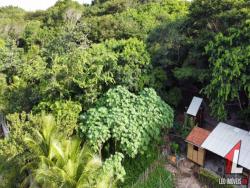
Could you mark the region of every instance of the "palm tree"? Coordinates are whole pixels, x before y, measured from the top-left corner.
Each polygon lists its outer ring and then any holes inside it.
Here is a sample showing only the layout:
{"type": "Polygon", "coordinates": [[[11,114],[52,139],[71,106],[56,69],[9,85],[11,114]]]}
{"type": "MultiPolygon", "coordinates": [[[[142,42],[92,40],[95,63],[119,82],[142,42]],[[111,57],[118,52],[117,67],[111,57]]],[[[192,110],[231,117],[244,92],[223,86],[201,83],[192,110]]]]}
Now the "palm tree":
{"type": "Polygon", "coordinates": [[[69,139],[61,136],[58,131],[53,117],[50,115],[42,116],[42,131],[34,131],[34,136],[25,138],[27,145],[37,158],[30,161],[23,169],[27,170],[31,173],[24,181],[22,185],[24,187],[30,186],[28,187],[56,188],[60,187],[64,188],[86,188],[101,187],[103,188],[114,187],[117,180],[115,172],[107,173],[102,168],[103,164],[100,157],[92,152],[87,145],[82,146],[80,139],[76,136],[69,139]]]}

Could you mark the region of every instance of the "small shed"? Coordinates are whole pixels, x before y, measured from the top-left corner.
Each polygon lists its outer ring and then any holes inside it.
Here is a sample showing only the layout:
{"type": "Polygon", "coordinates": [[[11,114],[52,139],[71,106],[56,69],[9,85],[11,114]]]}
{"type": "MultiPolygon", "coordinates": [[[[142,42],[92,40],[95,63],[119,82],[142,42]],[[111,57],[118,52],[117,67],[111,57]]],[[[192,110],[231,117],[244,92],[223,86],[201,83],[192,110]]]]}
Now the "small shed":
{"type": "Polygon", "coordinates": [[[194,96],[190,104],[186,113],[187,115],[191,116],[195,123],[201,124],[202,118],[203,118],[202,105],[203,99],[198,97],[194,96]]]}
{"type": "Polygon", "coordinates": [[[194,127],[186,139],[187,145],[187,158],[196,163],[202,166],[204,165],[205,155],[205,149],[201,147],[204,141],[206,140],[210,133],[210,131],[198,127],[194,127]]]}

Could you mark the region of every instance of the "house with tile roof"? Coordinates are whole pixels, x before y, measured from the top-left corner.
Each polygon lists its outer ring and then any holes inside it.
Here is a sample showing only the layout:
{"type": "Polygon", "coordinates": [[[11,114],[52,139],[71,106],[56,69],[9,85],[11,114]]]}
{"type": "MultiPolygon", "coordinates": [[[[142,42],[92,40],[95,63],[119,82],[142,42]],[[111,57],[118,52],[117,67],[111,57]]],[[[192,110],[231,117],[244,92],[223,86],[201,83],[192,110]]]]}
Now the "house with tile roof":
{"type": "MultiPolygon", "coordinates": [[[[185,140],[187,144],[187,158],[197,164],[204,167],[211,166],[211,161],[211,157],[216,159],[216,164],[213,164],[212,166],[217,166],[222,160],[222,165],[225,166],[227,160],[229,160],[227,156],[233,149],[236,145],[240,143],[239,159],[238,160],[237,165],[243,168],[243,173],[248,176],[250,176],[250,132],[225,123],[221,122],[212,130],[208,130],[201,128],[202,124],[201,121],[197,121],[201,112],[203,100],[202,98],[196,97],[194,96],[187,110],[186,114],[196,122],[195,125],[185,140]]],[[[223,171],[219,166],[218,171],[223,171]]]]}
{"type": "Polygon", "coordinates": [[[206,152],[210,152],[217,156],[218,156],[222,159],[227,160],[227,154],[239,143],[241,143],[237,165],[243,168],[243,174],[250,176],[250,132],[221,122],[211,132],[205,129],[197,127],[194,127],[187,137],[186,139],[187,145],[187,158],[192,161],[199,165],[204,166],[206,156],[206,152]]]}

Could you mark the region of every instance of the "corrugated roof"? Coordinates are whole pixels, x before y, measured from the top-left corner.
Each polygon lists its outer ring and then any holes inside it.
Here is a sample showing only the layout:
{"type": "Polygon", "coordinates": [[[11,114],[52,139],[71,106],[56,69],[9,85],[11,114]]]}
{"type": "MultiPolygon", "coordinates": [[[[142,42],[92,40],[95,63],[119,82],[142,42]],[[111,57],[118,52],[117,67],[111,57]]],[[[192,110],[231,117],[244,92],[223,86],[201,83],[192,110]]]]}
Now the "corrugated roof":
{"type": "Polygon", "coordinates": [[[187,114],[194,116],[196,116],[198,112],[201,105],[203,99],[198,97],[193,97],[192,101],[191,102],[187,111],[187,114]]]}
{"type": "Polygon", "coordinates": [[[250,136],[249,132],[232,126],[224,123],[219,123],[217,126],[210,134],[204,142],[201,147],[202,147],[224,158],[231,149],[240,141],[241,141],[241,148],[240,153],[239,160],[238,164],[241,166],[250,170],[250,136]]]}
{"type": "Polygon", "coordinates": [[[201,146],[202,144],[206,139],[209,136],[210,132],[210,131],[197,127],[194,127],[188,136],[187,135],[186,141],[191,143],[197,146],[201,146]]]}

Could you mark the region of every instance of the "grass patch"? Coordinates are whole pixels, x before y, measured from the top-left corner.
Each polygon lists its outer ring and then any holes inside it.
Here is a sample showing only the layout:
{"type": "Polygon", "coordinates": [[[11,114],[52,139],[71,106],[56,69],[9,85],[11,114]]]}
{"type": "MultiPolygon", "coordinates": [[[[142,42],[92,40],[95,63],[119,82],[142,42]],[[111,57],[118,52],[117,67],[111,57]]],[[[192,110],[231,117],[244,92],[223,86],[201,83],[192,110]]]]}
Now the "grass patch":
{"type": "Polygon", "coordinates": [[[149,174],[146,180],[139,182],[132,186],[132,188],[168,188],[173,188],[174,186],[174,180],[173,175],[164,168],[164,166],[160,165],[158,165],[154,170],[154,171],[149,174]]]}
{"type": "Polygon", "coordinates": [[[151,144],[151,145],[145,153],[144,155],[139,155],[134,158],[135,159],[130,158],[126,158],[124,161],[124,167],[126,171],[126,174],[125,181],[117,187],[128,188],[170,188],[174,187],[174,182],[172,174],[165,169],[163,165],[164,162],[161,159],[159,160],[160,153],[159,146],[163,144],[161,139],[160,141],[151,144]],[[150,173],[148,173],[147,177],[139,180],[139,177],[143,175],[148,168],[151,167],[156,161],[155,165],[156,165],[150,173]]]}
{"type": "Polygon", "coordinates": [[[144,155],[139,155],[132,159],[133,158],[126,158],[124,161],[124,165],[123,163],[126,173],[125,181],[118,187],[128,188],[131,188],[132,185],[135,184],[139,177],[154,161],[158,159],[159,154],[159,150],[157,148],[157,144],[155,143],[150,146],[144,155]]]}

